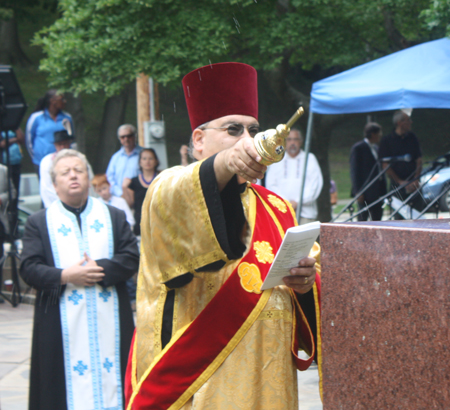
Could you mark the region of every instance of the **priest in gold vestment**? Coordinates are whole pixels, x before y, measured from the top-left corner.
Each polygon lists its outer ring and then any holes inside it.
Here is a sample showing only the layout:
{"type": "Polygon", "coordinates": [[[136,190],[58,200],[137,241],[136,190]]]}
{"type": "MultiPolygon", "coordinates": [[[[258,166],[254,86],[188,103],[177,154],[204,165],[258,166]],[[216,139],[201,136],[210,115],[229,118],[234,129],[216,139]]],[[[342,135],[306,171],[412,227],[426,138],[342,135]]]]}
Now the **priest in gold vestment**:
{"type": "Polygon", "coordinates": [[[285,285],[261,292],[260,287],[281,242],[286,229],[296,224],[294,212],[288,202],[254,183],[266,170],[254,146],[252,137],[259,131],[256,69],[242,63],[221,63],[203,67],[186,75],[183,84],[192,130],[193,155],[199,161],[186,167],[175,167],[162,172],[149,188],[143,205],[141,227],[142,237],[137,299],[137,324],[128,364],[125,392],[128,409],[209,409],[213,410],[270,409],[298,409],[297,368],[304,371],[314,359],[320,361],[319,277],[313,257],[302,259],[284,280],[285,285]],[[296,354],[303,349],[310,357],[302,360],[296,354]]]}

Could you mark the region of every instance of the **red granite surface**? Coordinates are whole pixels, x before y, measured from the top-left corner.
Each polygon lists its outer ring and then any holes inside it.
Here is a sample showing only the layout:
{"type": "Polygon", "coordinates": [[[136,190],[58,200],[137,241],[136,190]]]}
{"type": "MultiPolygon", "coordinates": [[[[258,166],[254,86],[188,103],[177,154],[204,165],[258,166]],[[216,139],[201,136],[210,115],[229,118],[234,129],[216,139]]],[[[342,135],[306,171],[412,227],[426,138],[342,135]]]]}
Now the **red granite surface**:
{"type": "Polygon", "coordinates": [[[323,292],[322,296],[323,378],[323,410],[398,409],[413,410],[450,409],[450,220],[429,221],[394,221],[387,223],[322,224],[321,231],[323,292]]]}

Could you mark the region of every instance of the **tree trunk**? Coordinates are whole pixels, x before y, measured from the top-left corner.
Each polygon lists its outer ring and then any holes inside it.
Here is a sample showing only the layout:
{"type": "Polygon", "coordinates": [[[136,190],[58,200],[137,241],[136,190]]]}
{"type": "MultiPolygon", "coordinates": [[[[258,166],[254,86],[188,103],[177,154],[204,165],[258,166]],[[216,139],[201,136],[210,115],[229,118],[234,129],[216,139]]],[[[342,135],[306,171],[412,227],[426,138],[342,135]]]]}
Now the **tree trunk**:
{"type": "Polygon", "coordinates": [[[120,143],[117,134],[118,127],[123,124],[124,120],[126,107],[127,103],[128,89],[125,89],[118,95],[108,98],[105,103],[101,126],[100,136],[98,141],[96,161],[92,164],[95,173],[105,173],[109,162],[112,156],[120,147],[120,143]]]}
{"type": "Polygon", "coordinates": [[[32,64],[21,48],[18,36],[17,24],[15,19],[11,18],[10,20],[0,20],[0,62],[1,64],[26,66],[32,64]]]}
{"type": "Polygon", "coordinates": [[[311,150],[316,156],[322,171],[323,181],[323,187],[320,195],[317,201],[318,209],[318,219],[322,222],[327,222],[331,220],[330,186],[330,182],[329,151],[329,143],[332,130],[341,122],[345,120],[345,116],[341,115],[323,115],[315,114],[313,117],[313,124],[312,133],[313,137],[311,141],[311,150]]]}
{"type": "Polygon", "coordinates": [[[85,154],[86,154],[85,125],[86,122],[82,104],[81,96],[76,97],[70,93],[65,94],[67,102],[66,111],[72,115],[74,126],[73,132],[76,138],[77,150],[85,154]]]}
{"type": "Polygon", "coordinates": [[[137,141],[140,146],[145,146],[144,135],[144,122],[150,121],[150,90],[149,77],[142,73],[136,78],[136,90],[137,112],[137,123],[138,137],[137,141]]]}
{"type": "Polygon", "coordinates": [[[395,24],[394,14],[386,7],[382,7],[382,13],[384,20],[384,27],[392,45],[393,51],[397,51],[402,50],[410,46],[408,41],[401,33],[397,28],[395,24]]]}

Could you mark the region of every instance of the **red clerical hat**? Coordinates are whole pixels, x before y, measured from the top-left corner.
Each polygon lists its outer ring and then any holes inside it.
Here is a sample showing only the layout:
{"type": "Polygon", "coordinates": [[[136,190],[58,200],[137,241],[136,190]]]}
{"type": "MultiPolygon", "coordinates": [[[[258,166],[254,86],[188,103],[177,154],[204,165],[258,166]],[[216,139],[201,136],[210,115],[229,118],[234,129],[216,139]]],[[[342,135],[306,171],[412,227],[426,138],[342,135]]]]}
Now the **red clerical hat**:
{"type": "Polygon", "coordinates": [[[182,82],[192,130],[203,124],[218,118],[229,115],[244,115],[251,116],[257,119],[258,113],[257,73],[255,69],[247,64],[231,62],[232,63],[221,63],[204,66],[191,72],[184,77],[182,82]]]}

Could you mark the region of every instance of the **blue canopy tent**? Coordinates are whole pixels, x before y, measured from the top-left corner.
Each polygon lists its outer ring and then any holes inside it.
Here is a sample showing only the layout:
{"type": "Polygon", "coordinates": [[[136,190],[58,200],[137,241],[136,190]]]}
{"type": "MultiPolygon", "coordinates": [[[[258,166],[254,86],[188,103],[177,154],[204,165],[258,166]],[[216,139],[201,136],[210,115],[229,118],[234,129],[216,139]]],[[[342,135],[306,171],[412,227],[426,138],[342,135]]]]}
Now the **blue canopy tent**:
{"type": "MultiPolygon", "coordinates": [[[[309,152],[313,118],[314,113],[323,114],[336,114],[359,113],[410,108],[450,108],[450,38],[445,38],[418,45],[386,56],[314,83],[312,89],[309,115],[305,146],[306,158],[309,152]]],[[[306,171],[306,160],[304,166],[300,201],[297,211],[297,219],[300,215],[306,171]]]]}

